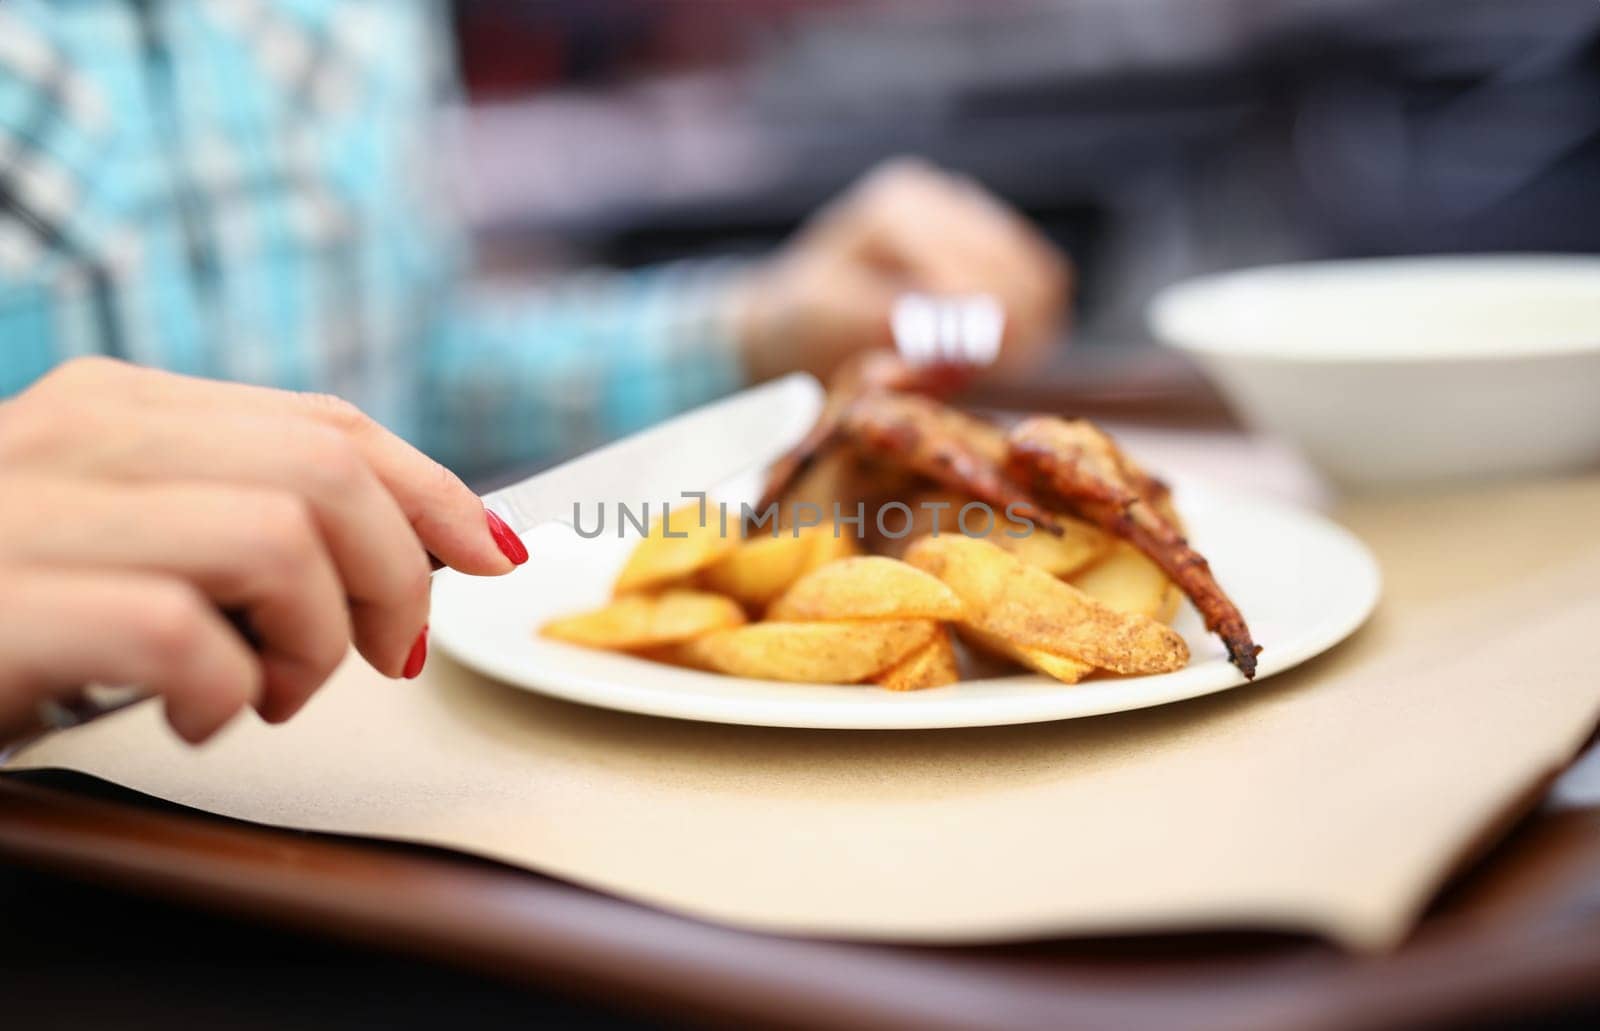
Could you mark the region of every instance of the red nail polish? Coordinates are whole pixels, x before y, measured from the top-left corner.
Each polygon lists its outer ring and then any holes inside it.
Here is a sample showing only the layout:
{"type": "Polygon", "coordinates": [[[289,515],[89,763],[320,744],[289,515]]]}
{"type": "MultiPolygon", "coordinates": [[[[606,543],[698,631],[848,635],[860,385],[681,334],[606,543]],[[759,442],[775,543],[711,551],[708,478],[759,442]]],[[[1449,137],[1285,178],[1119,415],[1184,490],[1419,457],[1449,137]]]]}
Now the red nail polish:
{"type": "Polygon", "coordinates": [[[415,642],[407,658],[402,675],[406,679],[415,679],[423,669],[427,654],[428,626],[425,625],[415,642]]]}
{"type": "Polygon", "coordinates": [[[504,521],[492,511],[484,510],[490,532],[498,547],[506,557],[516,565],[520,565],[527,561],[529,555],[524,545],[518,537],[504,521]]]}

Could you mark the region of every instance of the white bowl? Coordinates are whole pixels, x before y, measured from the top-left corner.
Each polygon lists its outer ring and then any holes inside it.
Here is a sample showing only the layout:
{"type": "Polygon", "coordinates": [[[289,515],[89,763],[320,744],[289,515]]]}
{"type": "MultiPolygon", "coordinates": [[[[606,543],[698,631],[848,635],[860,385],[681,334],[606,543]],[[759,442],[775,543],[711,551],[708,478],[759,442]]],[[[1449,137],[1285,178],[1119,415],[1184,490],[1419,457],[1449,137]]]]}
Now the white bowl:
{"type": "Polygon", "coordinates": [[[1295,441],[1332,479],[1346,486],[1377,487],[1576,470],[1600,464],[1600,256],[1463,256],[1318,262],[1243,270],[1184,282],[1158,293],[1147,313],[1156,338],[1195,357],[1249,424],[1295,441]]]}

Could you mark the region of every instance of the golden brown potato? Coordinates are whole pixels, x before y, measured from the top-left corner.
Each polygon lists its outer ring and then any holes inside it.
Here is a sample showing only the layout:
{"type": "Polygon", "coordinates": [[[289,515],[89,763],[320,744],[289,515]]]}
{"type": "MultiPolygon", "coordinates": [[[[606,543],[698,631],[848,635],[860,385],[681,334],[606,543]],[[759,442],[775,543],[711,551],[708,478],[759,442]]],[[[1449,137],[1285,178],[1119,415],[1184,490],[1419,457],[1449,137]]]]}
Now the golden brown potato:
{"type": "Polygon", "coordinates": [[[988,540],[1027,563],[1038,567],[1055,576],[1066,576],[1090,564],[1106,552],[1113,540],[1103,531],[1088,523],[1065,516],[1057,517],[1063,533],[1058,537],[1036,525],[1030,529],[1025,523],[1006,519],[1003,512],[995,511],[993,521],[984,511],[970,510],[963,529],[960,516],[963,506],[972,503],[972,499],[948,492],[926,492],[906,503],[911,507],[910,532],[888,550],[890,554],[901,555],[915,538],[937,531],[938,535],[965,533],[988,540]]]}
{"type": "Polygon", "coordinates": [[[903,619],[955,620],[962,615],[962,603],[952,590],[936,578],[901,561],[885,557],[869,556],[842,559],[822,566],[805,575],[771,606],[769,615],[772,619],[793,621],[903,619]]]}
{"type": "Polygon", "coordinates": [[[765,532],[747,538],[734,550],[700,572],[698,579],[700,586],[727,595],[754,609],[763,609],[806,573],[838,559],[860,554],[859,542],[847,529],[836,536],[832,526],[819,526],[779,530],[776,538],[765,532]]]}
{"type": "Polygon", "coordinates": [[[1154,562],[1128,543],[1118,541],[1108,555],[1070,578],[1068,582],[1090,596],[1118,611],[1143,615],[1162,622],[1170,622],[1176,612],[1179,600],[1179,591],[1154,562]]]}
{"type": "Polygon", "coordinates": [[[988,541],[959,535],[921,538],[907,552],[906,561],[940,578],[961,598],[966,610],[963,623],[1021,646],[1071,658],[1120,674],[1166,673],[1181,668],[1188,662],[1188,647],[1180,635],[1148,617],[1116,611],[1039,569],[1026,564],[988,541]]]}
{"type": "Polygon", "coordinates": [[[749,538],[714,564],[701,571],[699,581],[704,588],[727,595],[744,604],[757,608],[764,607],[781,594],[812,567],[815,555],[833,542],[820,539],[831,532],[820,527],[810,527],[797,532],[781,531],[778,536],[761,535],[749,538]]]}
{"type": "Polygon", "coordinates": [[[657,596],[630,595],[617,599],[597,610],[553,620],[542,628],[542,634],[547,637],[589,647],[616,650],[651,649],[688,640],[706,633],[743,624],[746,618],[742,609],[733,601],[719,595],[687,590],[669,590],[657,596]]]}
{"type": "Polygon", "coordinates": [[[899,662],[880,673],[874,679],[876,683],[890,690],[909,691],[953,684],[960,679],[957,658],[948,630],[941,627],[932,641],[912,652],[899,662]]]}
{"type": "Polygon", "coordinates": [[[866,622],[763,622],[715,632],[682,644],[677,653],[681,662],[735,676],[795,682],[851,684],[870,679],[930,642],[940,629],[935,622],[923,620],[902,621],[881,620],[866,622]]]}
{"type": "Polygon", "coordinates": [[[613,593],[619,595],[656,589],[675,583],[714,563],[738,547],[740,539],[730,516],[728,533],[724,536],[717,505],[708,501],[702,526],[700,505],[696,502],[672,509],[668,514],[653,521],[646,536],[635,547],[614,584],[613,593]]]}
{"type": "Polygon", "coordinates": [[[988,538],[1022,561],[1037,567],[1053,576],[1067,576],[1091,563],[1104,554],[1113,540],[1100,529],[1082,521],[1063,516],[1057,518],[1062,532],[1058,537],[1038,527],[1024,537],[1011,537],[1002,532],[988,538]]]}
{"type": "Polygon", "coordinates": [[[815,546],[806,568],[806,573],[837,560],[860,555],[862,551],[861,543],[850,527],[842,527],[836,530],[832,525],[817,527],[815,546]]]}
{"type": "Polygon", "coordinates": [[[1076,683],[1095,671],[1093,666],[1069,657],[1057,655],[1038,649],[1019,646],[997,635],[985,632],[964,624],[959,630],[963,639],[972,646],[1031,670],[1041,673],[1067,684],[1076,683]]]}

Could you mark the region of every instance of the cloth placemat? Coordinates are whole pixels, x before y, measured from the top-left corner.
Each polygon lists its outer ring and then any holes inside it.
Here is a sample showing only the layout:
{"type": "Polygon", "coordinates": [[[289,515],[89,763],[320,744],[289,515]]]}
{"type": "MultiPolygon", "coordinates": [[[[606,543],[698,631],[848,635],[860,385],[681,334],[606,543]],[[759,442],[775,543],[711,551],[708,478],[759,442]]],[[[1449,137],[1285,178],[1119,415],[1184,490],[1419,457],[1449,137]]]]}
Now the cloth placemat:
{"type": "Polygon", "coordinates": [[[1600,716],[1600,479],[1347,505],[1335,514],[1375,550],[1385,573],[1385,599],[1370,624],[1340,648],[1291,672],[1217,696],[1139,712],[1035,726],[932,732],[824,732],[696,724],[588,709],[491,683],[437,656],[419,681],[392,684],[352,660],[294,722],[273,728],[246,717],[200,750],[181,745],[150,705],[41,741],[14,758],[9,768],[70,768],[198,809],[268,824],[440,845],[505,861],[670,909],[752,928],[790,933],[931,942],[990,941],[1050,935],[1229,926],[1310,930],[1357,949],[1397,943],[1442,881],[1570,760],[1600,716]]]}

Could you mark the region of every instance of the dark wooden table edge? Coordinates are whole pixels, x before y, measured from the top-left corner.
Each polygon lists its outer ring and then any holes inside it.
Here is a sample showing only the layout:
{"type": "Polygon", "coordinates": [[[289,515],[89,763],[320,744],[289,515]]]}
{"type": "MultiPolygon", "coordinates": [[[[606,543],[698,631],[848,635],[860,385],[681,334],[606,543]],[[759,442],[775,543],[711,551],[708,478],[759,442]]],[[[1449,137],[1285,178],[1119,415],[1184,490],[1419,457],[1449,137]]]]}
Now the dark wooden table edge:
{"type": "Polygon", "coordinates": [[[1442,1025],[1600,1001],[1600,812],[1540,813],[1494,849],[1448,891],[1410,944],[1388,957],[1347,956],[1313,941],[1278,935],[1173,935],[967,948],[900,947],[786,938],[743,931],[678,916],[501,865],[436,850],[277,830],[178,809],[108,801],[10,776],[0,776],[0,854],[18,864],[521,980],[625,1010],[672,1013],[703,1022],[805,1027],[926,1027],[1029,1026],[1070,1017],[1074,1027],[1187,1026],[1342,1028],[1442,1025]],[[1498,884],[1509,879],[1521,886],[1511,903],[1498,884]],[[1571,910],[1574,895],[1589,907],[1571,910]]]}

